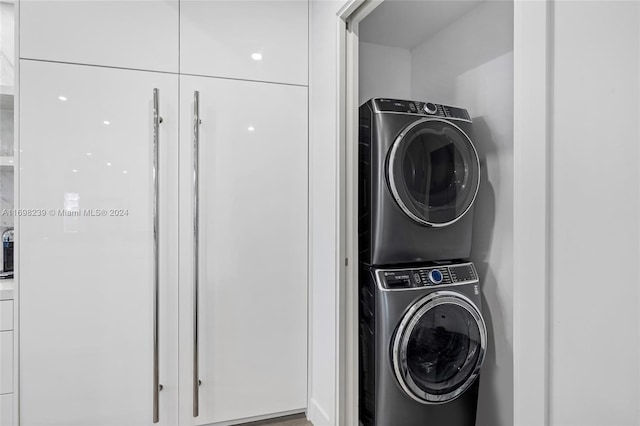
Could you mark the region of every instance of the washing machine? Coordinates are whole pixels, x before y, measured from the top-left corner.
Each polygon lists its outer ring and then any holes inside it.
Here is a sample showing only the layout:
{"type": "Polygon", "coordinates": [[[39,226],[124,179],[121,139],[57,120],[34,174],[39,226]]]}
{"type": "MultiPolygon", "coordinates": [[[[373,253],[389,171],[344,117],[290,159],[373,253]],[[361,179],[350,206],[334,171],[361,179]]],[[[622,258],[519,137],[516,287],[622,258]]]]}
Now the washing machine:
{"type": "Polygon", "coordinates": [[[466,263],[436,264],[397,268],[362,267],[360,275],[359,339],[359,418],[362,426],[475,426],[480,370],[484,360],[487,341],[487,329],[482,315],[480,289],[477,273],[473,264],[466,263]]]}
{"type": "Polygon", "coordinates": [[[442,260],[465,259],[469,257],[471,246],[473,204],[480,184],[480,163],[473,141],[472,123],[468,111],[460,108],[428,102],[375,98],[359,107],[359,262],[371,265],[388,265],[442,260]]]}

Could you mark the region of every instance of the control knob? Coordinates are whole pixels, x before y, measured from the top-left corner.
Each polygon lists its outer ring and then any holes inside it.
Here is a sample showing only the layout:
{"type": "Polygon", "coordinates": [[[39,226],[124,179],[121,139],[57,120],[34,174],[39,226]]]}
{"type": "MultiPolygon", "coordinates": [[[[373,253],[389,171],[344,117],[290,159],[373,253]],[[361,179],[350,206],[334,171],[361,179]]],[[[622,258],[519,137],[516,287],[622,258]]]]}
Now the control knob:
{"type": "Polygon", "coordinates": [[[429,271],[428,276],[429,280],[434,284],[438,284],[442,283],[443,279],[443,275],[442,272],[437,269],[434,269],[429,271]]]}
{"type": "Polygon", "coordinates": [[[425,105],[423,107],[424,111],[428,113],[429,114],[435,114],[437,111],[437,107],[435,104],[431,103],[425,103],[425,105]]]}

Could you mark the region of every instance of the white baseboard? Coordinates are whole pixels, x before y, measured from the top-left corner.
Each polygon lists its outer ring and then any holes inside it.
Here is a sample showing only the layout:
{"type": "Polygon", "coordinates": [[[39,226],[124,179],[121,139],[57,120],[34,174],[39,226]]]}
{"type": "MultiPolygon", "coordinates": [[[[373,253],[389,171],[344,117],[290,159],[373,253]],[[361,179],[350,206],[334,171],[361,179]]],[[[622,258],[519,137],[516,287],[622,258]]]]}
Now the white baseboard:
{"type": "Polygon", "coordinates": [[[309,404],[307,415],[308,420],[315,426],[335,426],[329,416],[325,411],[318,403],[315,399],[311,398],[309,404]]]}

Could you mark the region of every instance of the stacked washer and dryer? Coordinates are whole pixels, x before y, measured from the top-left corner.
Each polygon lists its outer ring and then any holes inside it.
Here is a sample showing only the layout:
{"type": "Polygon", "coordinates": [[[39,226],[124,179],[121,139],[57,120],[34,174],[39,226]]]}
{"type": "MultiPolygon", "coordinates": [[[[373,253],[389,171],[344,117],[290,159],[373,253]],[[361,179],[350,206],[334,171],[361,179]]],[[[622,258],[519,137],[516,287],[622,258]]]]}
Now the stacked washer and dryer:
{"type": "Polygon", "coordinates": [[[359,288],[360,292],[359,313],[360,339],[359,346],[359,424],[366,426],[471,426],[475,424],[480,369],[485,355],[487,332],[481,309],[480,285],[475,267],[470,261],[473,205],[480,183],[480,164],[472,139],[472,123],[467,110],[434,103],[376,98],[360,106],[359,157],[359,288]]]}

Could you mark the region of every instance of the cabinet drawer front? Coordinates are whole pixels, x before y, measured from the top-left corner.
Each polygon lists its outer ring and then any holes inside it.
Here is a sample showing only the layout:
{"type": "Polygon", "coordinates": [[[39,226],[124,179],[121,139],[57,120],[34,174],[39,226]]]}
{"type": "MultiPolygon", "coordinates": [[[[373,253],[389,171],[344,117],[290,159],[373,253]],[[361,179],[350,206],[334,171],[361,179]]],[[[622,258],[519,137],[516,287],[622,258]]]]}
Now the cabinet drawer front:
{"type": "Polygon", "coordinates": [[[0,332],[0,394],[13,393],[13,331],[0,332]]]}
{"type": "Polygon", "coordinates": [[[0,426],[14,426],[13,419],[13,394],[7,394],[3,395],[0,395],[0,426]]]}
{"type": "Polygon", "coordinates": [[[308,73],[308,2],[304,0],[275,1],[271,0],[245,1],[213,1],[183,0],[180,4],[180,72],[186,74],[231,78],[306,85],[308,73]]]}
{"type": "Polygon", "coordinates": [[[13,330],[13,300],[0,301],[0,331],[13,330]]]}

